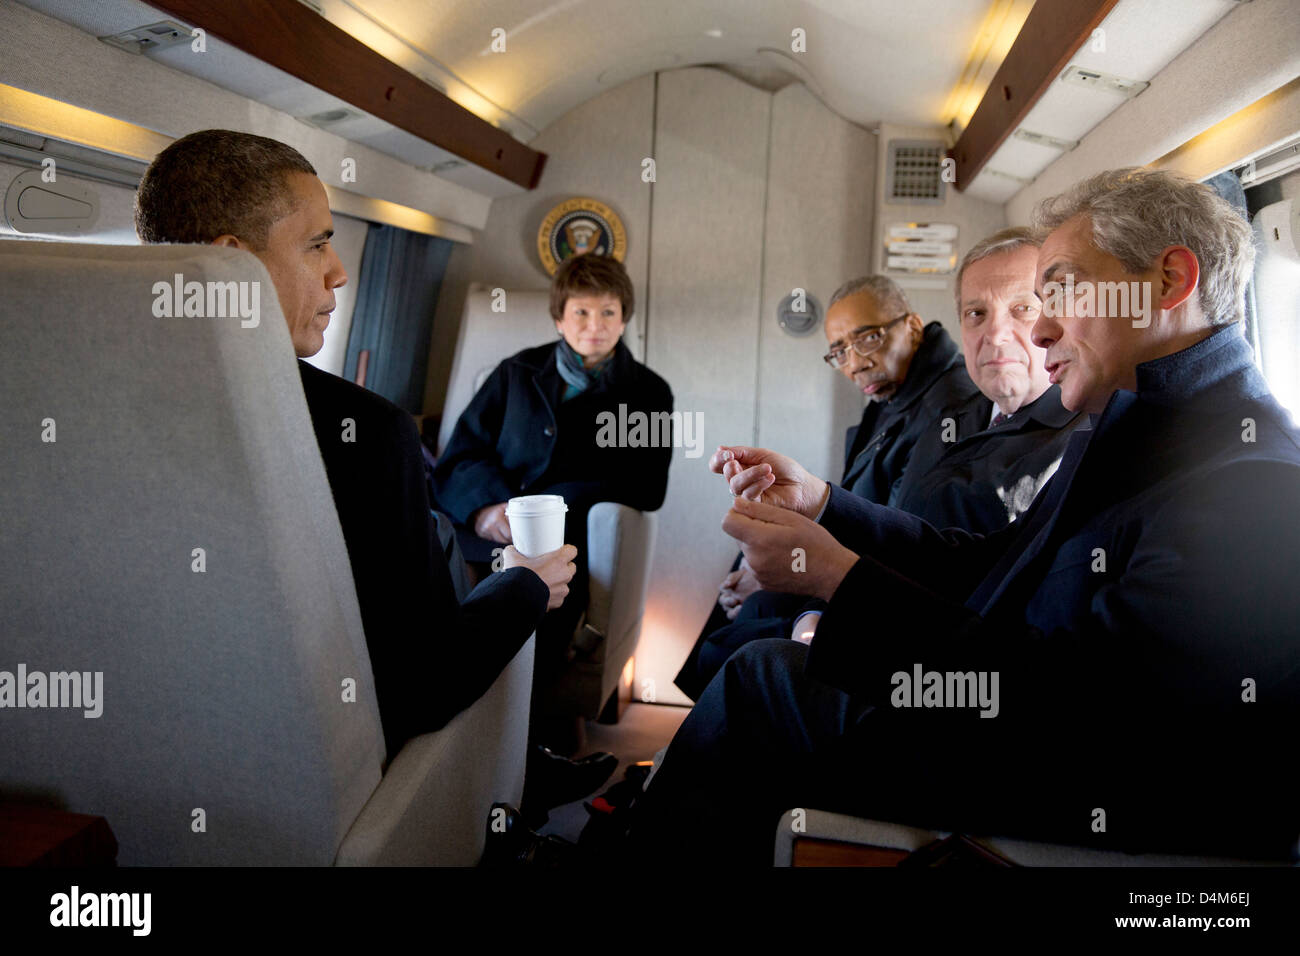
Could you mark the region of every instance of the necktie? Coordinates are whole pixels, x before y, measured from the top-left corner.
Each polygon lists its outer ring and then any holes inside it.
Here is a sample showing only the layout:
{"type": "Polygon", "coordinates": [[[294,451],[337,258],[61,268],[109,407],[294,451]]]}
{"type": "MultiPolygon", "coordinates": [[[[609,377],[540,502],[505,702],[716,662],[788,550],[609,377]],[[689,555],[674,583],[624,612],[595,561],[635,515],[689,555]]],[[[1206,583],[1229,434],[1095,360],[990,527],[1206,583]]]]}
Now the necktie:
{"type": "Polygon", "coordinates": [[[999,412],[993,419],[990,427],[995,427],[1009,420],[1011,416],[1005,413],[999,412]]]}

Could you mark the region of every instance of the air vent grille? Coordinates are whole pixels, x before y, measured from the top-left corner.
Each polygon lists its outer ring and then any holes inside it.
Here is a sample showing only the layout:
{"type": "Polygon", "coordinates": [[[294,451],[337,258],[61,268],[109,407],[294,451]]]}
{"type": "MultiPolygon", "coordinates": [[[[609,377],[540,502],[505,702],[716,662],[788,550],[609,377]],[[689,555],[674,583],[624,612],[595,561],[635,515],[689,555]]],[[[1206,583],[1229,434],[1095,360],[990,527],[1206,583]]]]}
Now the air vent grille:
{"type": "Polygon", "coordinates": [[[946,185],[942,179],[942,162],[944,158],[944,144],[939,141],[905,140],[890,140],[888,148],[885,201],[892,203],[942,204],[944,200],[946,185]]]}

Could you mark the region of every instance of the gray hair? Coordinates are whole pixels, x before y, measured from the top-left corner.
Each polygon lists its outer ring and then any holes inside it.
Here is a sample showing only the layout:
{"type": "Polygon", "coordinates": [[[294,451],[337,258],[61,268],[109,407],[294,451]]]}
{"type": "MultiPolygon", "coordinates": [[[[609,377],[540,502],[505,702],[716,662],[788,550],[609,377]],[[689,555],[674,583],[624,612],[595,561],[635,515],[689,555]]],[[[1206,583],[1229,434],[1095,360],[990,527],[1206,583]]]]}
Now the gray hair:
{"type": "Polygon", "coordinates": [[[1200,308],[1212,324],[1221,325],[1243,320],[1245,290],[1252,274],[1255,252],[1252,229],[1244,217],[1209,188],[1171,172],[1131,167],[1103,172],[1038,205],[1035,215],[1035,226],[1049,232],[1077,215],[1087,215],[1091,220],[1093,244],[1116,259],[1132,274],[1149,268],[1157,256],[1168,246],[1182,245],[1194,252],[1200,268],[1199,295],[1200,308]]]}
{"type": "Polygon", "coordinates": [[[961,310],[961,283],[964,272],[970,265],[992,256],[1012,252],[1023,247],[1040,247],[1045,236],[1027,227],[1009,227],[988,236],[976,243],[966,254],[957,269],[954,293],[959,314],[961,310]]]}
{"type": "Polygon", "coordinates": [[[901,288],[891,279],[882,275],[868,275],[851,280],[840,286],[832,295],[827,306],[827,313],[838,301],[861,292],[865,292],[871,295],[878,310],[892,317],[913,312],[911,306],[901,288]]]}

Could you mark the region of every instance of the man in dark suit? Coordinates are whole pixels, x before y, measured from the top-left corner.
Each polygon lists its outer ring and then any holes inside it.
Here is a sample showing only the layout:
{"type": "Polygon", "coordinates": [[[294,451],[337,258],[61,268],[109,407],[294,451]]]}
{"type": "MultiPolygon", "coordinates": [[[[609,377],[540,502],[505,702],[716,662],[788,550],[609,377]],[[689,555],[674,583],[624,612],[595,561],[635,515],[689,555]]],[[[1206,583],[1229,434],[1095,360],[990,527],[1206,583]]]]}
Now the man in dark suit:
{"type": "Polygon", "coordinates": [[[1000,529],[1023,513],[1057,468],[1071,431],[1087,421],[1084,413],[1063,408],[1058,387],[1049,383],[1044,350],[1034,345],[1030,337],[1041,308],[1033,287],[1039,241],[1028,228],[1015,227],[999,231],[975,244],[962,260],[956,275],[956,302],[966,370],[979,390],[920,435],[903,479],[895,486],[887,504],[917,516],[939,528],[954,527],[982,534],[1000,529]]]}
{"type": "MultiPolygon", "coordinates": [[[[528,638],[547,609],[562,602],[574,570],[572,545],[530,560],[507,548],[504,572],[486,580],[460,605],[429,507],[420,442],[410,415],[381,397],[299,361],[303,387],[350,557],[388,755],[394,756],[408,737],[438,729],[482,694],[528,638]]],[[[227,130],[205,130],[181,138],[162,151],[147,170],[137,194],[135,221],[141,241],[202,243],[237,247],[258,256],[269,272],[299,359],[318,353],[335,303],[334,290],[346,282],[345,270],[328,243],[333,230],[326,194],[311,165],[295,149],[274,140],[227,130]]]]}
{"type": "MultiPolygon", "coordinates": [[[[791,808],[823,808],[932,827],[1045,839],[1108,848],[1295,857],[1300,827],[1289,748],[1300,714],[1300,433],[1269,393],[1240,327],[1254,254],[1249,224],[1208,189],[1163,172],[1131,169],[1100,174],[1039,208],[1047,236],[1036,263],[1043,310],[1032,331],[1066,407],[1089,412],[1092,428],[1072,434],[1061,467],[1030,509],[1007,529],[985,537],[935,529],[919,519],[832,488],[783,456],[746,449],[730,485],[741,496],[724,521],[765,587],[800,590],[830,602],[810,647],[789,640],[754,642],[729,660],[682,726],[643,799],[634,837],[645,855],[760,864],[771,860],[773,829],[791,808]],[[743,497],[770,470],[781,479],[758,503],[743,497]],[[804,548],[806,571],[791,570],[793,548],[804,548]]],[[[724,449],[710,464],[719,472],[733,453],[724,449]]]]}
{"type": "MultiPolygon", "coordinates": [[[[831,297],[823,325],[829,348],[823,361],[846,377],[865,396],[867,403],[860,423],[847,429],[842,486],[869,500],[884,502],[897,490],[917,442],[930,431],[937,434],[940,420],[949,409],[979,394],[963,366],[960,352],[939,322],[924,323],[912,310],[902,290],[887,276],[869,275],[845,282],[831,297]]],[[[694,698],[702,688],[696,669],[699,652],[710,636],[736,618],[742,604],[759,589],[747,565],[738,558],[719,588],[719,597],[675,683],[694,698]]],[[[793,610],[792,602],[763,598],[765,610],[793,610]]]]}
{"type": "MultiPolygon", "coordinates": [[[[1064,409],[1044,367],[1045,351],[1033,344],[1029,335],[1040,311],[1034,284],[1039,241],[1029,229],[1011,227],[978,241],[964,257],[956,273],[956,302],[967,372],[977,388],[965,402],[936,411],[928,421],[910,426],[916,438],[900,480],[893,483],[887,503],[941,528],[953,527],[982,534],[1002,529],[1024,511],[1058,466],[1071,431],[1086,421],[1085,414],[1064,409]]],[[[730,623],[719,622],[702,634],[675,682],[695,700],[727,658],[746,643],[767,638],[810,639],[826,602],[802,597],[792,601],[765,591],[750,596],[730,623]]]]}
{"type": "Polygon", "coordinates": [[[910,309],[900,288],[885,276],[872,276],[846,283],[832,296],[824,326],[830,347],[824,360],[854,382],[868,400],[860,425],[848,430],[842,487],[871,501],[885,502],[903,476],[917,441],[939,421],[944,411],[976,394],[976,389],[964,367],[960,351],[938,321],[925,324],[910,309]]]}

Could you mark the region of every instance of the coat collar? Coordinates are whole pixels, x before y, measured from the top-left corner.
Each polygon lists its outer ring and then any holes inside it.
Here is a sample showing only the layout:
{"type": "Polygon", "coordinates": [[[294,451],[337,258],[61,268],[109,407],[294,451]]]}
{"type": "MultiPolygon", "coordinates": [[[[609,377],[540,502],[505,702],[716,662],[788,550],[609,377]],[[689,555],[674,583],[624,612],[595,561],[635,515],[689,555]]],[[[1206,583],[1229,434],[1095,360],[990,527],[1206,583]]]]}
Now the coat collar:
{"type": "Polygon", "coordinates": [[[1037,399],[1028,405],[1017,410],[1008,421],[996,426],[997,430],[1015,431],[1028,426],[1031,421],[1045,427],[1055,429],[1063,428],[1076,418],[1079,413],[1068,410],[1061,403],[1059,386],[1052,385],[1037,399]]]}
{"type": "MultiPolygon", "coordinates": [[[[530,369],[535,373],[544,372],[558,376],[557,360],[559,341],[522,351],[513,358],[516,363],[530,369]]],[[[635,361],[630,350],[620,338],[614,349],[614,354],[610,361],[609,366],[601,376],[601,381],[620,378],[627,374],[635,361]]]]}
{"type": "Polygon", "coordinates": [[[955,364],[962,361],[956,345],[939,322],[930,322],[924,328],[922,341],[914,354],[904,381],[897,394],[886,403],[881,413],[895,415],[905,410],[921,397],[942,374],[955,364]]]}
{"type": "Polygon", "coordinates": [[[1136,369],[1137,389],[1133,391],[1121,389],[1112,394],[1101,416],[1091,415],[1094,429],[1100,430],[1138,404],[1143,403],[1197,413],[1214,414],[1235,403],[1269,396],[1268,385],[1254,363],[1253,349],[1245,340],[1240,322],[1234,322],[1217,330],[1188,348],[1138,365],[1136,369]]]}
{"type": "Polygon", "coordinates": [[[1197,406],[1203,403],[1259,398],[1269,390],[1254,365],[1253,351],[1245,339],[1240,321],[1219,329],[1189,348],[1142,364],[1137,367],[1137,393],[1143,399],[1165,405],[1197,406]]]}
{"type": "MultiPolygon", "coordinates": [[[[559,407],[564,385],[557,365],[559,346],[559,341],[521,351],[513,357],[513,362],[529,371],[537,390],[554,419],[555,411],[559,407]]],[[[597,395],[615,383],[626,383],[630,380],[636,363],[631,351],[620,338],[608,366],[589,391],[597,395]]]]}

